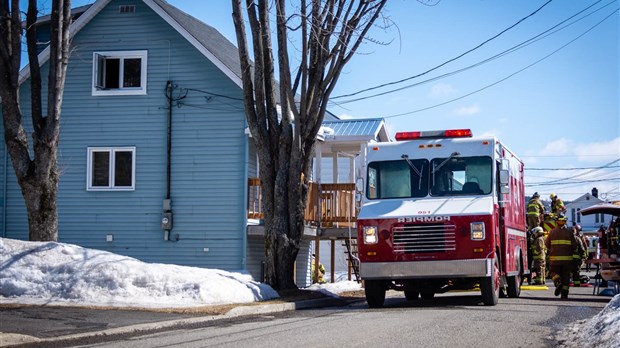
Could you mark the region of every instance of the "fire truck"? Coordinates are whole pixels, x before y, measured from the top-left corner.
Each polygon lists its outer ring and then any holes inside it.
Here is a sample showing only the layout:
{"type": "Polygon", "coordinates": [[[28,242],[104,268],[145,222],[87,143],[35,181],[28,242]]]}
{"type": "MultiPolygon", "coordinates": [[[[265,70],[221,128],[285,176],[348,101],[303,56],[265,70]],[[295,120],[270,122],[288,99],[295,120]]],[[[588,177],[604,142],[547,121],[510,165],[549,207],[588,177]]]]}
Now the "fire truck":
{"type": "Polygon", "coordinates": [[[479,286],[484,305],[497,305],[500,296],[519,297],[523,277],[529,274],[524,194],[524,166],[521,160],[495,137],[473,137],[470,129],[454,130],[409,132],[396,133],[395,142],[372,143],[368,145],[362,171],[365,175],[357,180],[356,185],[361,206],[357,221],[358,254],[367,303],[371,308],[382,307],[388,289],[403,291],[407,300],[432,299],[435,294],[455,290],[473,289],[479,286]]]}

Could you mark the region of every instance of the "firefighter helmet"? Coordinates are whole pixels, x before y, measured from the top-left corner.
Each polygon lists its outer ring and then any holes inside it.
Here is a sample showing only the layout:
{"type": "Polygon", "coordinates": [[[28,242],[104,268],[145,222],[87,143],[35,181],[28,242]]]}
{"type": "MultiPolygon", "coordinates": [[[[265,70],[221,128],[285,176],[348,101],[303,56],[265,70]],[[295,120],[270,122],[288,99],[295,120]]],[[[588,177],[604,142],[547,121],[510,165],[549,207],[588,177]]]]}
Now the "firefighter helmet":
{"type": "Polygon", "coordinates": [[[556,194],[552,193],[551,193],[549,197],[551,198],[549,199],[553,199],[552,200],[556,198],[557,197],[556,194]]]}
{"type": "Polygon", "coordinates": [[[559,214],[557,218],[557,222],[559,226],[564,226],[566,224],[567,220],[566,216],[562,214],[559,214]]]}
{"type": "Polygon", "coordinates": [[[544,231],[542,227],[538,226],[532,229],[532,233],[534,237],[538,237],[544,235],[544,231]]]}
{"type": "Polygon", "coordinates": [[[538,194],[540,193],[536,192],[533,194],[533,198],[537,198],[541,196],[538,194]]]}

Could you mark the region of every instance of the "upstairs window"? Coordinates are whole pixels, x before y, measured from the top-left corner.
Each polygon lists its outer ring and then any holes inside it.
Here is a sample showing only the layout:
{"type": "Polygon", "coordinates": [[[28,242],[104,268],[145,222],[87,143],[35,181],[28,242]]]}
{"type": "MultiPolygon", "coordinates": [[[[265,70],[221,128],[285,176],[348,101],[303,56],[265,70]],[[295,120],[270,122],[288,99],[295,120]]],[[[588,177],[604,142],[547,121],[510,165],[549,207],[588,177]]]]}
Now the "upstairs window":
{"type": "Polygon", "coordinates": [[[94,96],[101,95],[146,95],[147,51],[110,51],[108,52],[94,52],[93,59],[93,80],[92,93],[94,96]]]}
{"type": "Polygon", "coordinates": [[[95,148],[88,148],[88,159],[87,190],[135,190],[135,147],[129,147],[109,148],[97,147],[95,148]]]}

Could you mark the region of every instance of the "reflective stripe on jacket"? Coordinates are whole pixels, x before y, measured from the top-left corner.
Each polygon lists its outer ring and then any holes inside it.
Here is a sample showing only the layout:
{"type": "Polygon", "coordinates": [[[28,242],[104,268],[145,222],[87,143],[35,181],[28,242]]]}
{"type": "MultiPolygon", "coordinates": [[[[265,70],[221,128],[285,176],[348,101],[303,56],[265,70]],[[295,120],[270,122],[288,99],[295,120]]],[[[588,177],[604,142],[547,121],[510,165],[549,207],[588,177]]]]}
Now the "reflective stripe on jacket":
{"type": "Polygon", "coordinates": [[[573,259],[573,255],[577,249],[576,241],[572,232],[572,231],[564,226],[554,228],[549,234],[545,242],[549,255],[549,260],[551,264],[555,264],[572,263],[573,259]]]}
{"type": "Polygon", "coordinates": [[[556,200],[551,202],[551,212],[555,214],[564,213],[566,212],[566,209],[564,204],[562,200],[558,198],[556,198],[556,200]]]}
{"type": "Polygon", "coordinates": [[[545,246],[544,237],[539,237],[535,239],[534,243],[532,243],[532,250],[533,260],[545,260],[546,256],[545,253],[545,246]]]}
{"type": "Polygon", "coordinates": [[[527,215],[539,216],[544,213],[544,207],[540,201],[536,199],[532,199],[528,202],[527,209],[527,215]]]}

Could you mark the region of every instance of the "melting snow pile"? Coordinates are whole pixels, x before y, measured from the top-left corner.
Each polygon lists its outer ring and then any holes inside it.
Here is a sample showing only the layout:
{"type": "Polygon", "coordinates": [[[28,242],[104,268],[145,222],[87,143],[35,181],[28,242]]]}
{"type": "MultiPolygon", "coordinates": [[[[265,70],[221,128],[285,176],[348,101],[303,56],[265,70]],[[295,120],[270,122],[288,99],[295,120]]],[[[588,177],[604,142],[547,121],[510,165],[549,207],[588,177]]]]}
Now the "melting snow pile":
{"type": "Polygon", "coordinates": [[[582,347],[615,348],[620,347],[620,294],[614,296],[604,309],[600,313],[588,320],[582,320],[570,325],[559,333],[556,339],[563,347],[582,347]]]}
{"type": "Polygon", "coordinates": [[[83,248],[75,245],[52,242],[29,242],[0,238],[0,303],[64,305],[79,305],[158,308],[189,307],[229,303],[242,303],[266,300],[280,297],[270,286],[254,281],[250,275],[219,270],[166,264],[146,263],[133,258],[99,250],[83,248]]]}

